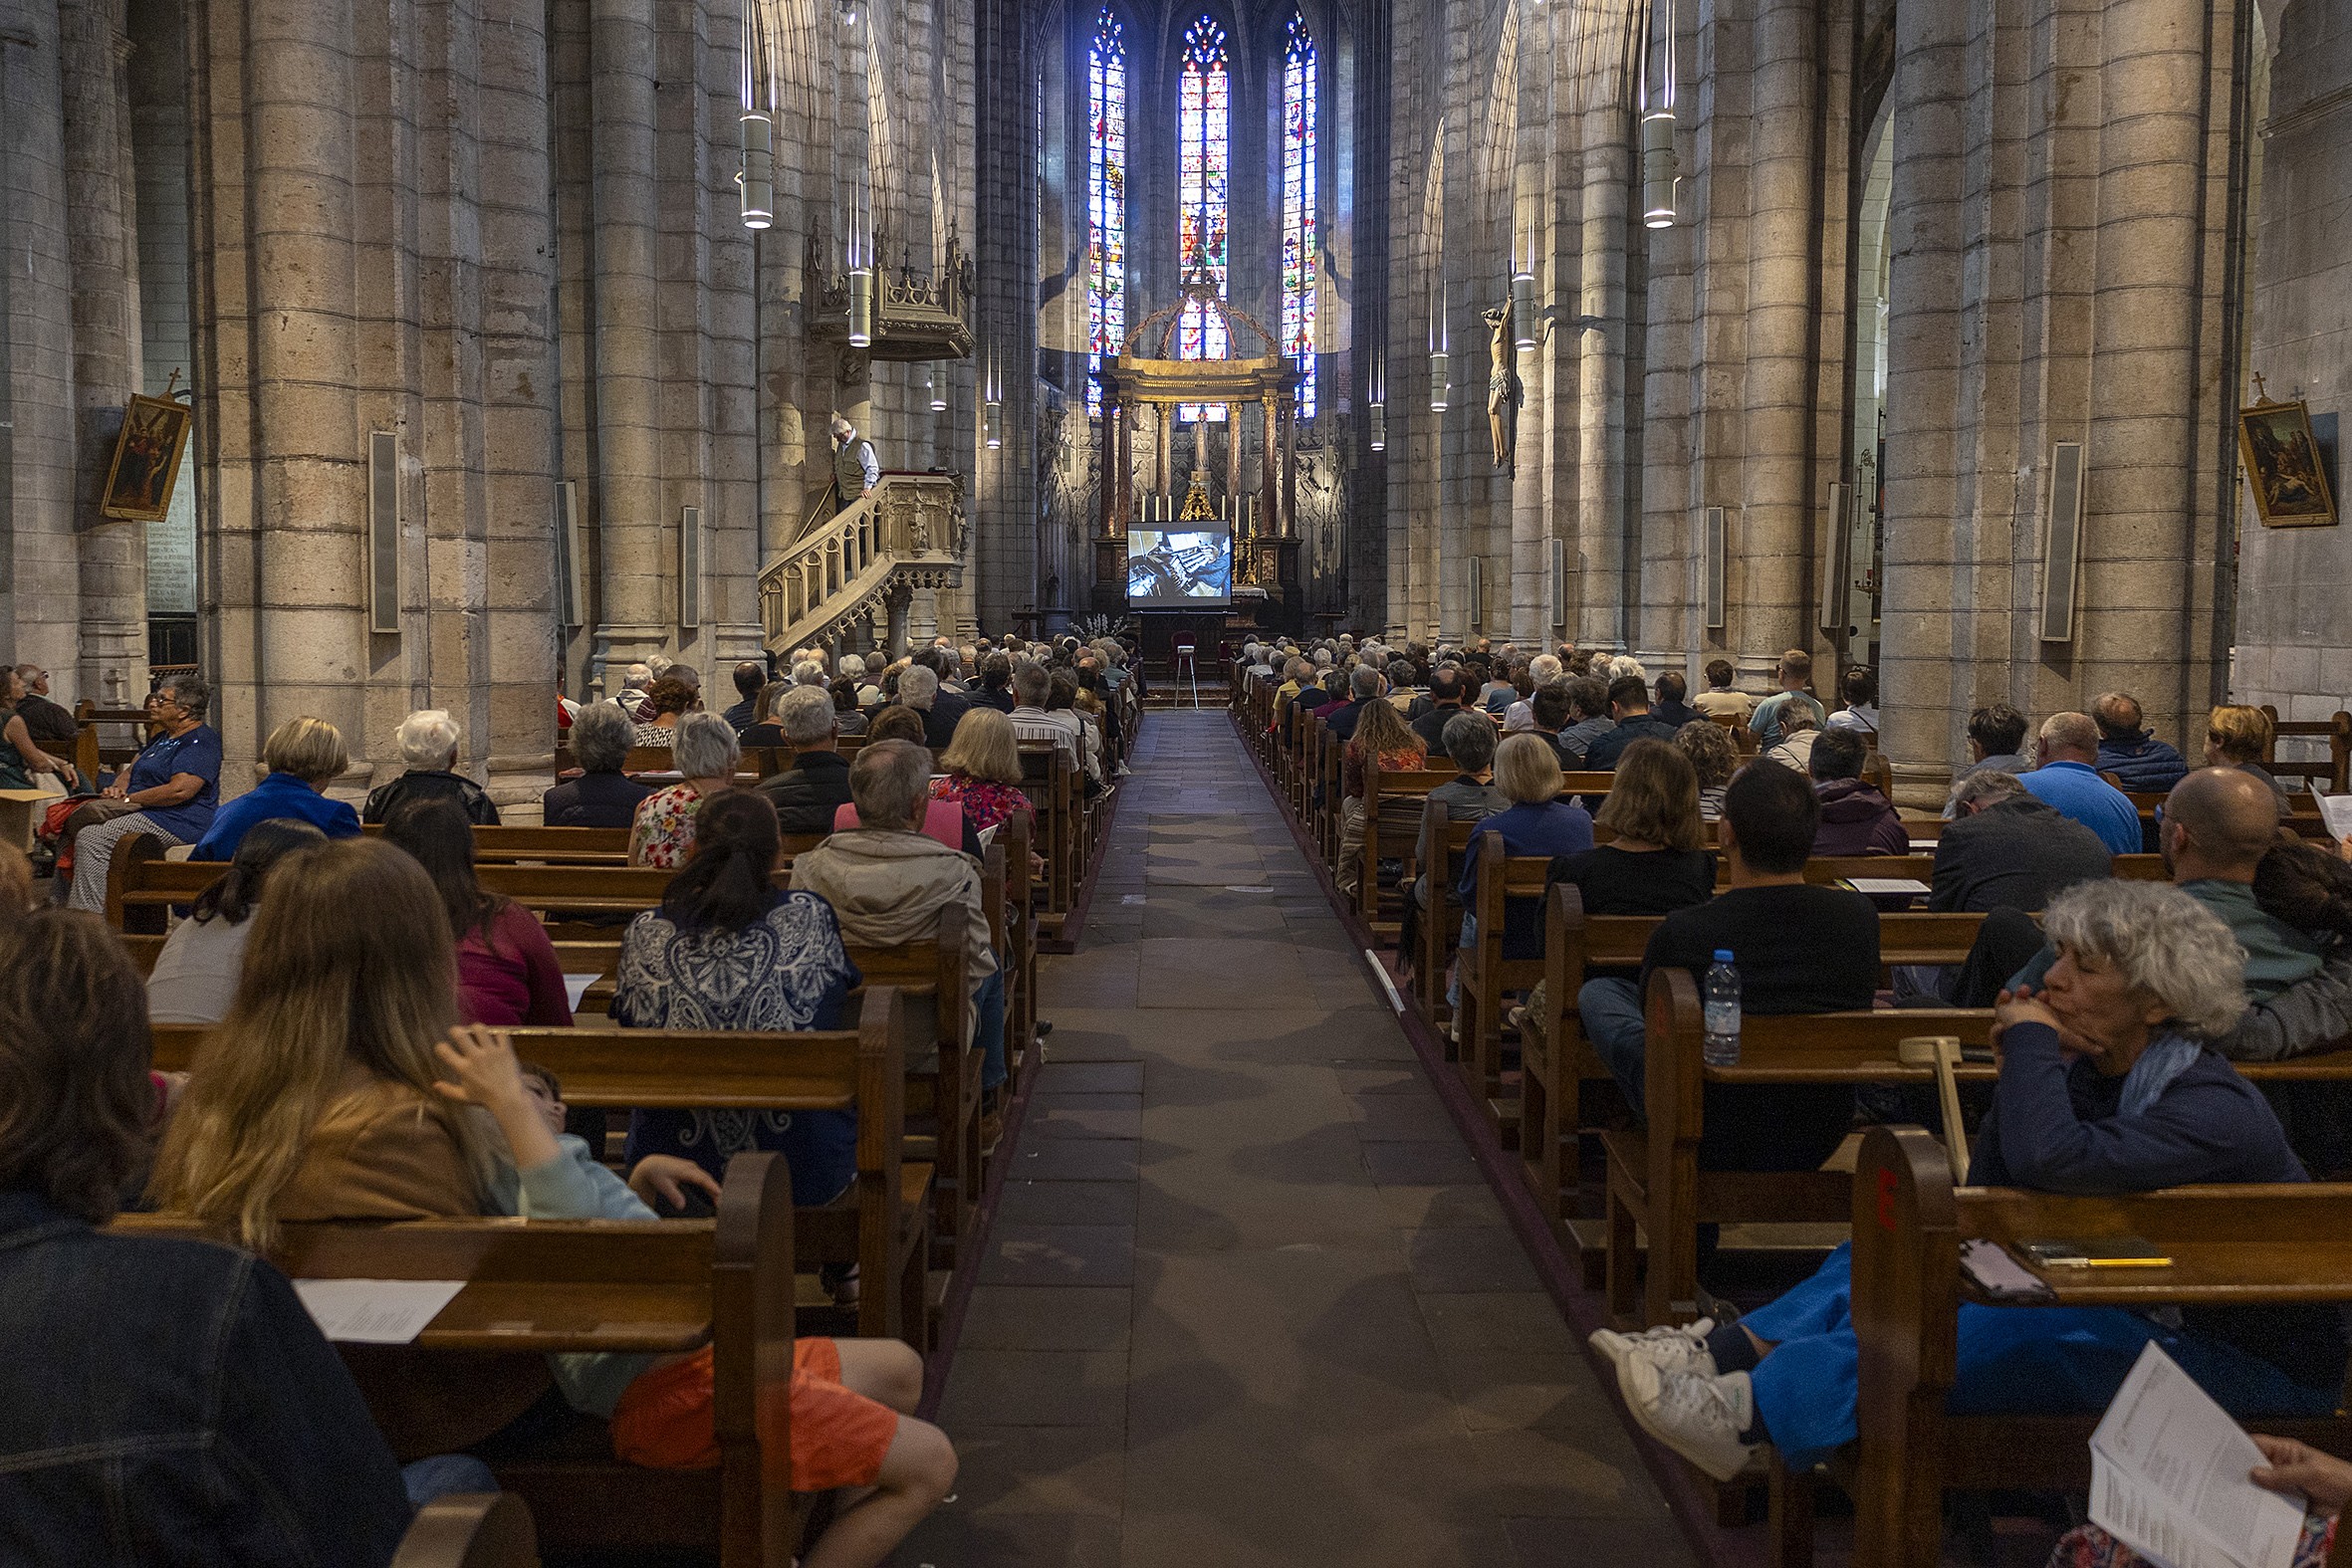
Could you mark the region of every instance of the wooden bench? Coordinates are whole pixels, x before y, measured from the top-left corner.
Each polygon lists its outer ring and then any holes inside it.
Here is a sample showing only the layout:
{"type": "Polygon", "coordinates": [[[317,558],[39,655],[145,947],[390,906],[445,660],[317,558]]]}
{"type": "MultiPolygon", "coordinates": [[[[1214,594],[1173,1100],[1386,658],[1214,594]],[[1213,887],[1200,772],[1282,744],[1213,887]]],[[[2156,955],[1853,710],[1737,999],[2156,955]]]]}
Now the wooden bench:
{"type": "Polygon", "coordinates": [[[1414,964],[1411,998],[1426,1022],[1436,1029],[1450,1022],[1450,1010],[1445,1000],[1447,967],[1451,964],[1459,932],[1459,910],[1453,895],[1463,861],[1478,821],[1453,819],[1444,803],[1424,800],[1420,827],[1402,885],[1404,898],[1411,898],[1411,883],[1422,878],[1428,903],[1418,915],[1416,951],[1409,956],[1414,964]]]}
{"type": "MultiPolygon", "coordinates": [[[[1589,1286],[1600,1287],[1607,1249],[1606,1227],[1584,1233],[1576,1194],[1576,1147],[1582,1133],[1606,1126],[1607,1110],[1618,1098],[1613,1078],[1584,1035],[1576,997],[1594,968],[1623,972],[1631,979],[1664,916],[1587,916],[1577,887],[1562,883],[1550,889],[1545,900],[1544,997],[1542,1011],[1522,1032],[1521,1105],[1523,1173],[1543,1214],[1567,1231],[1570,1247],[1583,1261],[1589,1286]]],[[[1984,919],[1980,914],[1902,912],[1879,915],[1880,967],[1957,965],[1966,959],[1984,919]]]]}
{"type": "MultiPolygon", "coordinates": [[[[2008,1189],[1955,1187],[1943,1145],[1917,1128],[1879,1127],[1864,1138],[1850,1194],[1853,1251],[1852,1320],[1861,1348],[1853,1562],[1862,1567],[1941,1561],[1944,1489],[2088,1488],[2088,1441],[2099,1415],[1954,1417],[1945,1408],[1955,1377],[1957,1311],[1972,1295],[1959,1258],[1966,1239],[1994,1240],[2052,1288],[2056,1305],[2146,1308],[2352,1301],[2352,1233],[2341,1222],[2352,1209],[2352,1186],[2299,1185],[2191,1187],[2123,1197],[2073,1198],[2008,1189]],[[2174,1262],[2165,1268],[2040,1270],[2026,1262],[2014,1243],[2036,1237],[2092,1238],[2127,1235],[2155,1242],[2174,1262]]],[[[1810,1559],[1809,1480],[1774,1474],[1776,1561],[1793,1567],[1810,1559]]],[[[2249,1426],[2343,1454],[2352,1451],[2352,1428],[2340,1414],[2330,1420],[2253,1420],[2249,1426]]],[[[2340,1529],[2331,1564],[2352,1562],[2346,1532],[2340,1529]]]]}
{"type": "Polygon", "coordinates": [[[92,760],[93,768],[116,768],[133,761],[154,731],[144,708],[106,709],[85,698],[76,704],[73,715],[94,738],[89,744],[96,747],[92,760]],[[129,732],[126,740],[109,741],[97,732],[102,727],[113,727],[129,732]]]}
{"type": "Polygon", "coordinates": [[[2342,793],[2352,786],[2352,714],[2339,709],[2323,721],[2282,722],[2274,705],[2264,704],[2260,710],[2270,723],[2272,737],[2262,764],[2275,778],[2302,778],[2308,789],[2342,793]],[[2278,739],[2323,739],[2329,756],[2323,761],[2299,760],[2282,762],[2276,757],[2278,739]]]}
{"type": "Polygon", "coordinates": [[[1502,1098],[1502,1001],[1505,993],[1529,991],[1543,976],[1542,956],[1515,957],[1505,955],[1504,942],[1509,910],[1515,902],[1525,906],[1542,897],[1551,856],[1509,856],[1499,831],[1474,837],[1475,873],[1470,911],[1476,920],[1475,940],[1458,952],[1456,963],[1459,1002],[1453,1026],[1458,1042],[1457,1064],[1473,1095],[1487,1110],[1505,1150],[1517,1148],[1520,1128],[1516,1097],[1508,1102],[1502,1098]]]}
{"type": "MultiPolygon", "coordinates": [[[[1451,766],[1405,772],[1382,772],[1375,758],[1366,761],[1362,814],[1363,824],[1357,863],[1358,882],[1354,897],[1356,913],[1377,937],[1393,938],[1399,926],[1395,918],[1385,918],[1379,871],[1381,858],[1404,858],[1416,842],[1428,791],[1452,781],[1458,774],[1451,766]]],[[[1432,914],[1436,914],[1436,899],[1432,898],[1432,914]]]]}
{"type": "MultiPolygon", "coordinates": [[[[532,863],[563,865],[626,865],[631,831],[626,828],[584,828],[525,825],[475,825],[473,833],[477,865],[532,863]]],[[[363,835],[380,836],[383,824],[370,823],[362,826],[363,835]]]]}
{"type": "MultiPolygon", "coordinates": [[[[1682,968],[1653,973],[1646,996],[1645,1094],[1647,1133],[1609,1132],[1601,1138],[1608,1162],[1607,1298],[1612,1320],[1637,1326],[1688,1321],[1697,1316],[1697,1231],[1700,1223],[1838,1223],[1846,1218],[1845,1177],[1834,1172],[1702,1172],[1698,1166],[1707,1086],[1931,1084],[1933,1069],[1899,1064],[1899,1041],[1916,1036],[1957,1036],[1965,1047],[1984,1047],[1990,1039],[1992,1009],[1910,1008],[1743,1018],[1741,1062],[1728,1068],[1703,1064],[1703,1013],[1696,980],[1682,968]],[[1636,1305],[1635,1226],[1648,1232],[1646,1279],[1636,1305]]],[[[2352,1048],[2270,1062],[2234,1064],[2253,1081],[2352,1081],[2352,1048]]],[[[1994,1065],[1976,1060],[1958,1069],[1963,1082],[1992,1082],[1994,1065]]]]}
{"type": "Polygon", "coordinates": [[[1023,789],[1034,807],[1035,851],[1045,859],[1047,868],[1041,888],[1039,919],[1042,941],[1058,948],[1061,930],[1082,886],[1084,861],[1080,775],[1064,751],[1049,743],[1025,742],[1018,748],[1024,771],[1023,789]]]}
{"type": "MultiPolygon", "coordinates": [[[[903,1160],[906,1083],[912,1022],[902,996],[890,987],[873,987],[853,999],[842,1030],[786,1032],[701,1030],[518,1028],[510,1030],[517,1056],[556,1073],[569,1106],[596,1109],[698,1109],[749,1111],[857,1111],[856,1177],[846,1202],[803,1213],[799,1264],[810,1272],[826,1263],[857,1263],[868,1287],[860,1292],[859,1333],[868,1337],[895,1337],[924,1350],[930,1333],[927,1248],[932,1166],[903,1160]]],[[[158,1071],[201,1071],[202,1025],[154,1025],[152,1066],[158,1071]]]]}
{"type": "MultiPolygon", "coordinates": [[[[288,1225],[271,1260],[294,1279],[463,1279],[466,1285],[418,1336],[411,1353],[673,1353],[713,1347],[718,1468],[704,1471],[647,1470],[613,1459],[602,1424],[582,1418],[540,1451],[497,1465],[500,1484],[528,1505],[542,1546],[552,1552],[715,1550],[727,1568],[790,1568],[804,1521],[792,1489],[789,1391],[793,1358],[795,1220],[789,1172],[782,1156],[747,1153],[730,1162],[715,1221],[518,1223],[496,1219],[288,1225]]],[[[139,1234],[197,1235],[188,1222],[161,1216],[122,1216],[116,1229],[139,1234]]]]}

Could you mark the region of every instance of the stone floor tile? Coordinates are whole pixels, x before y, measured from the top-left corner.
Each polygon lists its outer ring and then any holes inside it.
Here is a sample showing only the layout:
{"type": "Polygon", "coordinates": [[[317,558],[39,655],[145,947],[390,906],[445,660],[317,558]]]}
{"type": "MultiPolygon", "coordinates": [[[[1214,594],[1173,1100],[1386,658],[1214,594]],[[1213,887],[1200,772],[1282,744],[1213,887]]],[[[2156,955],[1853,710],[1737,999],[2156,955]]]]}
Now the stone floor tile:
{"type": "Polygon", "coordinates": [[[1019,1351],[959,1348],[941,1414],[941,1426],[951,1432],[963,1424],[1015,1427],[1066,1427],[1117,1426],[1125,1420],[1128,1391],[1128,1355],[1121,1352],[1019,1351]]]}
{"type": "Polygon", "coordinates": [[[1021,1224],[1095,1226],[1132,1226],[1136,1214],[1137,1184],[1131,1180],[1093,1181],[1039,1180],[1026,1176],[1007,1179],[998,1202],[997,1221],[1021,1224]]]}
{"type": "Polygon", "coordinates": [[[1125,1351],[1128,1347],[1133,1296],[1130,1288],[1064,1284],[1045,1285],[986,1284],[974,1291],[962,1327],[959,1348],[1055,1351],[1125,1351]]]}
{"type": "Polygon", "coordinates": [[[1073,1226],[1015,1224],[999,1220],[991,1229],[980,1275],[980,1285],[1058,1285],[1124,1286],[1132,1283],[1135,1230],[1128,1226],[1073,1226]]]}

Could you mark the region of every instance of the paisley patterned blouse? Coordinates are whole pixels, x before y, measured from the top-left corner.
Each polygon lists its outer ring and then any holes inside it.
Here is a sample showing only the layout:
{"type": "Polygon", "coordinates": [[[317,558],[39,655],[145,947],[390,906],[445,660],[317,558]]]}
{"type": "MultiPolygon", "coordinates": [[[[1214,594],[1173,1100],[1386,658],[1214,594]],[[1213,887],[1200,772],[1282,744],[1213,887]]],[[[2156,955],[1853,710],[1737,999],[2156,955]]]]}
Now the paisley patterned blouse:
{"type": "MultiPolygon", "coordinates": [[[[610,1014],[624,1027],[787,1031],[838,1028],[845,995],[863,978],[845,953],[834,911],[823,898],[808,892],[778,892],[766,915],[740,931],[683,927],[661,908],[635,916],[623,939],[610,1014]]],[[[781,1149],[791,1164],[796,1206],[826,1204],[848,1185],[855,1170],[855,1112],[763,1112],[720,1110],[633,1110],[624,1153],[629,1165],[654,1152],[693,1160],[718,1177],[734,1153],[781,1149]]]]}

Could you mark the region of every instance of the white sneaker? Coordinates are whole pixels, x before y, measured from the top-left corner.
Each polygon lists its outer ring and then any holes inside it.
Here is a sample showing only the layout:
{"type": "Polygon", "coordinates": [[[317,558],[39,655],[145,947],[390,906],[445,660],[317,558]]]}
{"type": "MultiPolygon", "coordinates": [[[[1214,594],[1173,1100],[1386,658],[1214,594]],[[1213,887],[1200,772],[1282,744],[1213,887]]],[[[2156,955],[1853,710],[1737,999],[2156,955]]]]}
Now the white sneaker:
{"type": "Polygon", "coordinates": [[[1620,1389],[1632,1414],[1645,1430],[1718,1481],[1728,1481],[1740,1473],[1761,1446],[1742,1442],[1741,1435],[1754,1423],[1754,1396],[1749,1373],[1714,1376],[1664,1370],[1637,1356],[1619,1365],[1620,1389]]]}
{"type": "Polygon", "coordinates": [[[1602,1328],[1589,1336],[1589,1344],[1601,1351],[1620,1372],[1629,1358],[1645,1359],[1661,1370],[1693,1372],[1713,1378],[1719,1370],[1705,1340],[1715,1327],[1713,1319],[1702,1319],[1688,1326],[1658,1326],[1632,1335],[1602,1328]]]}

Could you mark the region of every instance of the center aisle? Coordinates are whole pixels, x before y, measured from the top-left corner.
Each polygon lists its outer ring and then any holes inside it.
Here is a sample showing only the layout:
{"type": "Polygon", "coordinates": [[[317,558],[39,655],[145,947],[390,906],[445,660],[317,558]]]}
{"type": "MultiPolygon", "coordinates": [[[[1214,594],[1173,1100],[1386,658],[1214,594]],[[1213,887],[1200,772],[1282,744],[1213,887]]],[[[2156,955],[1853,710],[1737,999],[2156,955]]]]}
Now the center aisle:
{"type": "Polygon", "coordinates": [[[1043,960],[1042,1013],[1056,1023],[949,1375],[940,1421],[963,1456],[957,1494],[899,1551],[900,1564],[1168,1568],[1690,1563],[1682,1535],[1429,1084],[1380,988],[1348,941],[1223,711],[1149,715],[1075,956],[1043,960]]]}

